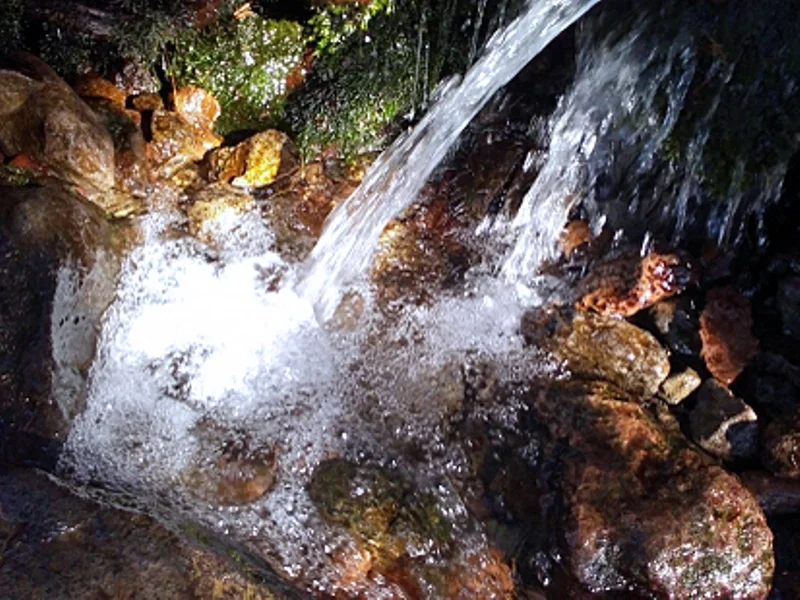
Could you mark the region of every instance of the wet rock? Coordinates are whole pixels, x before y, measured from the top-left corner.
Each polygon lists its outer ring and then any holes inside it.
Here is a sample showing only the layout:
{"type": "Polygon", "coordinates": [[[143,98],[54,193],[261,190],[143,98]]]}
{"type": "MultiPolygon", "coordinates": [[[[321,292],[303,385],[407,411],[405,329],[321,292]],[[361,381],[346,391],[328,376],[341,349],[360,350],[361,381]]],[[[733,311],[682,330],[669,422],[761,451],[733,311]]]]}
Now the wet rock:
{"type": "Polygon", "coordinates": [[[242,505],[252,503],[265,495],[273,487],[276,477],[276,463],[277,453],[276,448],[250,448],[246,440],[233,439],[227,442],[220,451],[216,460],[210,465],[195,469],[185,474],[185,482],[195,493],[208,502],[221,505],[242,505]]]}
{"type": "Polygon", "coordinates": [[[107,192],[114,187],[114,151],[113,142],[98,116],[61,80],[45,65],[32,57],[22,59],[21,66],[37,73],[33,78],[19,72],[4,70],[0,72],[0,147],[10,155],[24,153],[37,162],[47,166],[55,175],[78,187],[82,193],[104,208],[107,192]]]}
{"type": "Polygon", "coordinates": [[[670,369],[668,353],[651,334],[623,320],[587,312],[577,312],[571,315],[567,311],[542,313],[532,312],[523,317],[522,332],[527,342],[532,343],[550,352],[559,360],[577,377],[606,380],[625,390],[644,398],[652,397],[657,393],[661,384],[668,376],[670,369]]]}
{"type": "Polygon", "coordinates": [[[589,225],[585,220],[573,220],[566,225],[560,239],[561,249],[565,256],[569,257],[575,251],[591,241],[591,233],[589,225]]]}
{"type": "Polygon", "coordinates": [[[115,186],[114,193],[117,202],[107,201],[106,211],[117,218],[143,210],[145,199],[150,191],[150,173],[147,159],[146,144],[140,125],[140,115],[134,111],[130,111],[106,99],[98,98],[87,98],[87,102],[102,120],[105,127],[111,133],[114,145],[115,175],[115,186]]]}
{"type": "Polygon", "coordinates": [[[752,319],[749,300],[730,287],[711,289],[706,295],[706,304],[700,317],[700,334],[702,342],[702,356],[708,369],[715,378],[726,385],[730,385],[738,376],[748,363],[758,353],[758,341],[752,334],[752,319]]]}
{"type": "Polygon", "coordinates": [[[46,452],[41,458],[47,465],[52,458],[47,440],[62,440],[71,421],[82,409],[88,370],[93,357],[100,320],[105,309],[114,297],[119,260],[113,248],[113,231],[99,208],[59,188],[0,188],[3,204],[0,214],[0,278],[4,300],[0,307],[0,343],[4,357],[0,365],[2,396],[0,403],[0,425],[7,427],[0,445],[0,455],[13,456],[13,462],[32,460],[40,465],[39,450],[46,452]],[[44,441],[30,449],[18,440],[17,435],[41,437],[44,441]]]}
{"type": "Polygon", "coordinates": [[[779,285],[777,299],[777,304],[781,319],[783,329],[786,334],[796,338],[800,338],[800,277],[790,277],[782,281],[779,285]]]}
{"type": "Polygon", "coordinates": [[[0,475],[0,546],[2,553],[0,564],[0,595],[9,598],[250,598],[256,600],[272,600],[275,596],[267,587],[239,573],[223,558],[184,541],[148,517],[99,505],[78,498],[40,474],[25,470],[13,470],[0,475]]]}
{"type": "Polygon", "coordinates": [[[680,293],[690,281],[690,272],[688,264],[676,254],[665,254],[652,252],[643,258],[628,255],[601,264],[593,268],[591,272],[578,286],[578,292],[581,296],[575,307],[581,310],[591,310],[604,315],[631,316],[661,300],[680,293]]]}
{"type": "MultiPolygon", "coordinates": [[[[449,556],[452,551],[451,524],[439,510],[434,497],[415,489],[409,482],[397,474],[378,466],[357,465],[344,459],[333,459],[322,462],[316,469],[309,485],[309,495],[322,516],[328,523],[345,528],[357,544],[359,561],[362,565],[354,575],[352,564],[347,570],[350,574],[341,583],[346,584],[348,578],[369,578],[379,574],[403,592],[402,598],[432,584],[447,588],[448,582],[443,580],[444,573],[430,563],[426,564],[425,557],[449,556]],[[432,576],[431,570],[439,572],[432,576]]],[[[479,598],[484,596],[468,594],[464,598],[479,598]]]]}
{"type": "Polygon", "coordinates": [[[700,354],[702,343],[698,332],[699,328],[699,315],[692,300],[686,297],[680,297],[659,302],[649,309],[649,316],[659,336],[673,353],[685,358],[690,359],[700,354]]]}
{"type": "Polygon", "coordinates": [[[190,163],[200,161],[208,151],[220,145],[222,139],[211,131],[194,125],[180,114],[163,110],[155,110],[152,116],[150,128],[151,130],[150,157],[159,177],[169,179],[178,171],[190,163]]]}
{"type": "Polygon", "coordinates": [[[134,110],[141,112],[155,112],[153,111],[164,109],[164,101],[158,93],[143,93],[132,97],[130,103],[134,110]]]}
{"type": "Polygon", "coordinates": [[[559,451],[557,485],[563,495],[565,565],[576,580],[592,593],[619,594],[629,593],[674,599],[707,597],[764,598],[769,594],[774,566],[771,531],[755,498],[737,479],[687,445],[678,431],[677,424],[665,413],[652,413],[608,384],[569,384],[552,385],[533,393],[529,406],[556,445],[547,452],[559,451]]]}
{"type": "Polygon", "coordinates": [[[205,90],[197,87],[184,87],[173,91],[173,102],[175,111],[182,116],[197,129],[201,131],[212,131],[221,111],[220,105],[216,98],[205,90]]]}
{"type": "Polygon", "coordinates": [[[687,368],[679,373],[671,375],[661,384],[660,391],[660,395],[668,404],[673,405],[679,404],[694,392],[701,385],[702,380],[696,371],[690,368],[687,368]]]}
{"type": "Polygon", "coordinates": [[[753,459],[757,453],[759,432],[756,412],[741,399],[735,396],[725,386],[710,378],[701,387],[697,396],[697,403],[689,416],[689,426],[692,439],[711,455],[727,461],[753,459]]]}
{"type": "Polygon", "coordinates": [[[268,130],[256,134],[234,147],[221,148],[210,155],[210,179],[230,183],[236,187],[257,188],[269,185],[281,174],[288,174],[300,166],[299,153],[286,135],[276,130],[268,130]]]}
{"type": "Polygon", "coordinates": [[[800,415],[796,414],[792,416],[777,419],[768,425],[764,432],[762,446],[762,463],[773,473],[781,477],[800,478],[800,415]]]}
{"type": "Polygon", "coordinates": [[[186,211],[189,219],[189,229],[191,234],[198,238],[210,243],[214,241],[216,232],[225,229],[225,221],[254,208],[254,202],[252,197],[244,191],[226,184],[219,183],[210,185],[199,190],[192,198],[192,203],[186,211]]]}
{"type": "Polygon", "coordinates": [[[85,100],[88,99],[100,99],[107,100],[111,106],[121,111],[125,109],[126,99],[126,93],[122,90],[118,88],[111,82],[105,79],[95,75],[85,75],[78,78],[74,83],[73,88],[78,95],[85,100]]]}

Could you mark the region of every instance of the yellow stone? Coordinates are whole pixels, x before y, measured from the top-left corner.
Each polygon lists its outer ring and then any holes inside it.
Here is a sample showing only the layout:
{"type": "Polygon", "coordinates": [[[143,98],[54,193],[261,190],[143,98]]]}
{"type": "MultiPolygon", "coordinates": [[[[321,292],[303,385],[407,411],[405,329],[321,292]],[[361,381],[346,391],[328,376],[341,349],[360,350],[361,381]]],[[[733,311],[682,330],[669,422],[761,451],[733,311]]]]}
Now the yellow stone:
{"type": "Polygon", "coordinates": [[[272,183],[280,172],[289,170],[295,165],[294,154],[289,138],[284,133],[274,130],[265,130],[247,139],[232,149],[223,148],[215,151],[212,157],[212,168],[218,181],[230,182],[235,186],[243,188],[257,188],[266,186],[272,183]]]}
{"type": "Polygon", "coordinates": [[[217,183],[209,186],[200,191],[194,198],[193,204],[186,210],[189,221],[189,230],[192,235],[204,241],[213,241],[212,229],[215,223],[219,223],[226,215],[240,215],[253,208],[254,204],[252,197],[243,191],[221,183],[217,183]]]}

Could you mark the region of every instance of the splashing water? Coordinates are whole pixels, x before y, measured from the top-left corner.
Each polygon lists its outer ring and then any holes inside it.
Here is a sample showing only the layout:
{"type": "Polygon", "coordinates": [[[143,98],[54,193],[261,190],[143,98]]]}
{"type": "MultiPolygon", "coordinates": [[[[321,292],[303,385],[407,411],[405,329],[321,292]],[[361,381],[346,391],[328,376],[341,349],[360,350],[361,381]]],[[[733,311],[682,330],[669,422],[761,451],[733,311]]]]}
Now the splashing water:
{"type": "Polygon", "coordinates": [[[306,274],[299,286],[300,293],[315,305],[323,320],[332,315],[346,286],[359,280],[367,269],[379,236],[389,222],[413,202],[429,177],[456,141],[463,130],[498,89],[507,83],[557,36],[593,7],[600,0],[547,0],[532,3],[524,13],[490,41],[484,55],[466,74],[460,84],[454,79],[449,81],[440,92],[440,98],[413,131],[401,138],[377,160],[356,192],[332,212],[322,236],[308,260],[306,274]]]}

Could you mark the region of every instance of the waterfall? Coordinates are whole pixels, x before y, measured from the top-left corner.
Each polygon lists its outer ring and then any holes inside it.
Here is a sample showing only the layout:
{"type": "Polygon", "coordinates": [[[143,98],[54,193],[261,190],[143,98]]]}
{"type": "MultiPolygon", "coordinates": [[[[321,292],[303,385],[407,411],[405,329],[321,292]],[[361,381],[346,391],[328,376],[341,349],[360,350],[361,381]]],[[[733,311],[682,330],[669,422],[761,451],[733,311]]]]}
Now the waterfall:
{"type": "MultiPolygon", "coordinates": [[[[575,204],[580,201],[587,207],[601,203],[602,186],[617,173],[629,179],[638,179],[653,166],[655,153],[673,130],[695,72],[695,60],[690,37],[685,31],[672,32],[667,40],[653,37],[653,25],[662,16],[656,11],[643,14],[632,27],[626,26],[621,35],[614,35],[615,30],[599,41],[590,23],[579,41],[578,74],[571,90],[565,95],[552,119],[552,142],[546,162],[525,197],[513,224],[518,236],[516,243],[502,268],[504,277],[513,282],[525,282],[543,262],[556,257],[559,237],[575,204]]],[[[632,198],[612,199],[619,205],[632,198]]]]}
{"type": "Polygon", "coordinates": [[[452,79],[443,86],[438,100],[414,129],[396,141],[373,165],[360,187],[331,214],[322,235],[305,266],[305,274],[298,287],[302,295],[314,304],[319,315],[324,319],[331,316],[336,307],[344,287],[362,277],[367,269],[379,236],[389,222],[413,202],[430,175],[444,158],[463,130],[498,89],[507,83],[556,37],[597,4],[600,0],[544,0],[530,3],[524,13],[491,39],[482,58],[467,72],[461,81],[452,79]]]}

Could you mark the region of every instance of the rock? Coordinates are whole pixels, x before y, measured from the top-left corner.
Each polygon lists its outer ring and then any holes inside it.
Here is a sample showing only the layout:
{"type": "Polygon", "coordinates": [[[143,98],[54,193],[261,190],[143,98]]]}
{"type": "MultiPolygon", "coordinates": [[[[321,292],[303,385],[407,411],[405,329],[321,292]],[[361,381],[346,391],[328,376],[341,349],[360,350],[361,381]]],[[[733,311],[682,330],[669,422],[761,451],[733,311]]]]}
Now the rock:
{"type": "Polygon", "coordinates": [[[591,233],[589,225],[586,221],[577,219],[569,222],[565,227],[561,235],[560,242],[562,251],[567,258],[577,249],[591,241],[591,233]]]}
{"type": "Polygon", "coordinates": [[[275,447],[250,449],[248,443],[233,439],[228,441],[219,452],[218,458],[210,465],[193,469],[185,474],[184,479],[190,488],[205,501],[220,505],[242,505],[252,503],[267,494],[274,484],[276,477],[276,464],[277,452],[275,447]]]}
{"type": "Polygon", "coordinates": [[[228,147],[220,149],[210,155],[210,175],[212,180],[230,183],[238,187],[249,188],[257,188],[269,185],[281,174],[287,174],[300,166],[299,153],[286,135],[274,130],[268,130],[256,134],[232,148],[228,147]]]}
{"type": "Polygon", "coordinates": [[[212,131],[221,111],[220,105],[216,98],[205,90],[197,87],[184,87],[174,91],[173,102],[176,112],[182,116],[198,130],[212,131]]]}
{"type": "Polygon", "coordinates": [[[130,102],[132,107],[137,111],[142,112],[152,112],[164,109],[164,101],[158,93],[143,93],[132,97],[130,102]]]}
{"type": "Polygon", "coordinates": [[[140,114],[134,111],[129,111],[104,98],[87,98],[87,102],[102,120],[107,130],[111,133],[114,145],[116,205],[107,205],[107,211],[117,218],[141,211],[144,207],[144,201],[150,192],[150,180],[151,176],[147,159],[146,144],[140,125],[140,114]]]}
{"type": "Polygon", "coordinates": [[[681,372],[671,375],[661,384],[660,391],[660,395],[668,404],[673,405],[679,404],[695,391],[701,385],[702,380],[696,371],[688,367],[681,372]]]}
{"type": "MultiPolygon", "coordinates": [[[[424,548],[422,555],[449,557],[454,549],[450,521],[439,509],[434,497],[419,490],[399,475],[381,467],[369,465],[358,465],[346,460],[337,458],[322,462],[316,469],[309,485],[309,496],[325,521],[332,525],[344,528],[357,544],[360,563],[355,579],[369,580],[381,576],[385,581],[380,587],[381,591],[394,590],[394,597],[406,597],[421,589],[432,589],[434,597],[448,597],[444,593],[452,584],[439,563],[426,564],[414,554],[424,548]]],[[[341,586],[354,583],[353,565],[343,564],[341,586]]],[[[459,597],[476,599],[487,597],[462,591],[459,597]]],[[[449,573],[450,578],[465,577],[465,573],[449,573]]]]}
{"type": "MultiPolygon", "coordinates": [[[[0,419],[5,430],[0,440],[0,455],[14,456],[13,461],[39,460],[36,454],[51,447],[46,440],[62,440],[72,419],[81,411],[88,369],[93,356],[101,317],[114,296],[119,257],[114,247],[115,232],[99,208],[59,188],[45,187],[0,188],[3,201],[0,212],[0,294],[5,299],[0,305],[0,419]],[[34,454],[26,457],[29,448],[18,440],[37,435],[45,442],[30,449],[34,454]]],[[[48,454],[40,459],[49,464],[53,457],[48,454]]]]}
{"type": "Polygon", "coordinates": [[[754,459],[758,446],[758,425],[756,413],[741,399],[735,396],[724,386],[713,379],[709,379],[701,387],[698,393],[696,405],[689,415],[689,426],[692,439],[711,455],[727,461],[754,459]]]}
{"type": "Polygon", "coordinates": [[[225,220],[240,215],[254,207],[254,202],[251,196],[239,189],[226,184],[219,183],[210,185],[198,191],[192,198],[192,203],[186,211],[189,219],[189,229],[191,234],[198,238],[210,243],[215,240],[215,232],[225,225],[225,220]]]}
{"type": "Polygon", "coordinates": [[[751,398],[758,409],[772,418],[782,418],[794,414],[800,407],[800,369],[780,354],[761,352],[753,359],[746,381],[746,397],[751,398]]]}
{"type": "Polygon", "coordinates": [[[153,113],[150,127],[151,131],[150,156],[159,177],[169,179],[178,171],[190,163],[200,161],[208,151],[219,146],[223,139],[209,130],[198,127],[179,114],[163,110],[157,110],[153,113]]]}
{"type": "Polygon", "coordinates": [[[714,377],[724,384],[729,385],[735,380],[747,364],[758,353],[758,341],[752,334],[752,319],[749,300],[730,287],[711,289],[706,295],[706,304],[700,317],[700,334],[702,342],[702,356],[708,369],[714,377]]]}
{"type": "Polygon", "coordinates": [[[274,591],[234,570],[226,558],[183,540],[150,518],[82,500],[35,471],[14,469],[0,474],[0,544],[3,559],[0,563],[0,594],[5,598],[248,598],[255,600],[272,600],[274,591]]]}
{"type": "Polygon", "coordinates": [[[772,535],[757,501],[736,477],[715,465],[685,443],[674,420],[665,414],[654,414],[607,384],[558,384],[533,393],[528,404],[539,424],[549,432],[549,439],[558,441],[560,470],[551,483],[559,488],[563,498],[563,527],[564,565],[583,587],[594,594],[625,595],[666,598],[766,598],[770,590],[774,566],[772,535]]]}
{"type": "Polygon", "coordinates": [[[664,254],[652,252],[645,257],[627,255],[601,264],[593,268],[588,276],[578,284],[578,292],[581,297],[576,303],[576,308],[583,310],[590,310],[604,315],[631,316],[661,300],[680,293],[690,281],[690,266],[676,254],[664,254]]]}
{"type": "Polygon", "coordinates": [[[686,297],[679,297],[666,300],[656,303],[649,311],[649,315],[660,337],[671,351],[680,356],[690,360],[701,353],[702,343],[698,332],[699,328],[699,316],[692,300],[686,297]]]}
{"type": "Polygon", "coordinates": [[[558,312],[552,311],[543,313],[532,312],[523,316],[522,333],[528,343],[532,343],[552,353],[557,360],[563,361],[571,373],[580,378],[600,379],[613,383],[623,389],[643,398],[653,397],[670,372],[668,353],[651,334],[625,321],[589,312],[577,312],[571,315],[564,311],[558,312]]]}
{"type": "Polygon", "coordinates": [[[783,329],[786,334],[795,338],[800,338],[800,277],[795,276],[784,279],[779,285],[777,299],[778,310],[781,316],[781,321],[783,329]]]}
{"type": "Polygon", "coordinates": [[[0,70],[0,145],[4,152],[12,155],[23,153],[49,168],[53,174],[78,187],[83,194],[104,208],[108,191],[114,187],[114,152],[113,141],[97,115],[61,80],[43,63],[31,57],[26,59],[41,76],[35,79],[14,71],[0,70]]]}
{"type": "Polygon", "coordinates": [[[768,425],[764,432],[762,444],[762,463],[774,474],[783,477],[800,478],[800,413],[789,417],[778,418],[768,425]]]}
{"type": "Polygon", "coordinates": [[[72,87],[78,95],[85,100],[90,99],[100,99],[107,100],[111,106],[120,111],[124,111],[126,103],[126,93],[122,90],[118,88],[111,82],[96,75],[84,75],[77,78],[72,87]]]}

